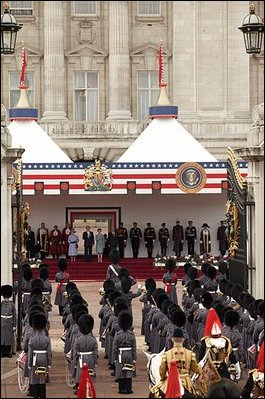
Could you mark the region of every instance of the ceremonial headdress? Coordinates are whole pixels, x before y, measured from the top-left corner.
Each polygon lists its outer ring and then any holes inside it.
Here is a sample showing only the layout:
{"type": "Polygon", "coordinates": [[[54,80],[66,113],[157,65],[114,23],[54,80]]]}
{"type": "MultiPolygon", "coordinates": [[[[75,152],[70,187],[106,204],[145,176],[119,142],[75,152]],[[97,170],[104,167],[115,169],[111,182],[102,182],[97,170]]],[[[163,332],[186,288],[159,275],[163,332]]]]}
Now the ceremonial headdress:
{"type": "Polygon", "coordinates": [[[1,288],[1,296],[5,297],[3,298],[8,298],[12,297],[13,291],[13,289],[11,285],[2,285],[1,288]]]}
{"type": "Polygon", "coordinates": [[[204,332],[204,336],[212,336],[212,337],[221,335],[222,331],[222,325],[220,320],[216,312],[212,307],[208,312],[205,324],[204,332]]]}

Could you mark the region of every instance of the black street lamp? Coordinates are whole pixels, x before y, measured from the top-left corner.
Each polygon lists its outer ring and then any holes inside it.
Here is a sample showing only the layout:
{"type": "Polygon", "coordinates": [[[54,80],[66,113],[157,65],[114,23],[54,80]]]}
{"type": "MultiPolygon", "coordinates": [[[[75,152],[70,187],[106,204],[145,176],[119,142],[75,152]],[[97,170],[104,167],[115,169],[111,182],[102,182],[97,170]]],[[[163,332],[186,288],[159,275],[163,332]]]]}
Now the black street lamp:
{"type": "Polygon", "coordinates": [[[16,20],[13,15],[12,16],[9,9],[9,5],[6,1],[3,5],[4,12],[1,16],[1,54],[13,54],[15,49],[17,34],[18,31],[22,28],[22,24],[18,24],[16,20]]]}
{"type": "Polygon", "coordinates": [[[249,54],[257,54],[261,53],[262,42],[264,30],[264,24],[261,18],[255,14],[255,6],[252,2],[249,7],[250,12],[244,19],[241,27],[237,28],[243,32],[244,39],[246,51],[249,54]]]}

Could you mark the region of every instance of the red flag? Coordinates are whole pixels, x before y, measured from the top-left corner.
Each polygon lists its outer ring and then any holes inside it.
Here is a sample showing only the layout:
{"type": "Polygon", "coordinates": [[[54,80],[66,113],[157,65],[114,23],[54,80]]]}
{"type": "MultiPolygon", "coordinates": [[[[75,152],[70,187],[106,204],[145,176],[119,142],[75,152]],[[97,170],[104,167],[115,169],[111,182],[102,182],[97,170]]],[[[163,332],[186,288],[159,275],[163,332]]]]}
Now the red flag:
{"type": "Polygon", "coordinates": [[[81,375],[80,377],[78,390],[77,394],[77,398],[96,398],[96,393],[95,388],[88,370],[88,365],[84,362],[82,369],[81,375]]]}
{"type": "Polygon", "coordinates": [[[24,47],[22,47],[21,52],[21,56],[22,64],[20,78],[20,86],[26,86],[25,79],[26,70],[27,64],[27,60],[25,51],[24,47]]]}

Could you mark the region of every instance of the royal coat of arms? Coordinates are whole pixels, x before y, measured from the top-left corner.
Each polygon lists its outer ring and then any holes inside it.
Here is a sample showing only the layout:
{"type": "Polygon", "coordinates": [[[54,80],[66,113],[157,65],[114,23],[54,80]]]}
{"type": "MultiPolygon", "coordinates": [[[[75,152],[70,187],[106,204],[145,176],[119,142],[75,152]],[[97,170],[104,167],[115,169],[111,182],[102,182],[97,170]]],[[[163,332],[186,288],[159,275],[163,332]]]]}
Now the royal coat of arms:
{"type": "Polygon", "coordinates": [[[84,180],[84,185],[85,191],[109,191],[112,189],[113,179],[112,175],[112,171],[105,166],[104,163],[102,166],[100,160],[96,160],[94,165],[89,166],[85,169],[84,180]]]}

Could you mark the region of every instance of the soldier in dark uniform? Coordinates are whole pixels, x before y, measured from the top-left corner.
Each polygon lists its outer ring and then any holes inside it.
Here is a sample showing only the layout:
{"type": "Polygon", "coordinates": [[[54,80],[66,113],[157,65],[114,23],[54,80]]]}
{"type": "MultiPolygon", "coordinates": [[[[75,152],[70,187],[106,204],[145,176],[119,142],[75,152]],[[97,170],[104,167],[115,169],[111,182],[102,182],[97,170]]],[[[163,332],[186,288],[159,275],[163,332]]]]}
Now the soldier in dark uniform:
{"type": "Polygon", "coordinates": [[[185,240],[187,241],[188,249],[188,255],[190,255],[194,256],[194,247],[197,237],[196,227],[191,225],[193,224],[193,221],[188,221],[188,225],[185,229],[185,240]]]}
{"type": "Polygon", "coordinates": [[[180,257],[181,255],[182,249],[183,251],[184,233],[183,226],[181,225],[179,220],[176,220],[176,224],[173,228],[172,239],[174,243],[173,251],[174,251],[177,257],[180,257]]]}
{"type": "Polygon", "coordinates": [[[152,227],[150,222],[147,223],[147,228],[145,228],[144,233],[145,247],[146,245],[147,250],[148,258],[152,258],[153,246],[156,236],[155,229],[152,227]]]}
{"type": "Polygon", "coordinates": [[[140,245],[140,241],[142,238],[142,233],[139,227],[137,227],[137,223],[135,222],[134,221],[133,226],[130,230],[130,236],[132,248],[133,254],[133,258],[138,258],[139,247],[140,245]]]}
{"type": "Polygon", "coordinates": [[[123,223],[121,222],[118,229],[116,229],[116,232],[115,232],[118,238],[118,245],[120,254],[120,258],[123,259],[124,257],[124,248],[126,247],[128,236],[127,230],[124,226],[123,228],[123,223]]]}
{"type": "Polygon", "coordinates": [[[25,232],[25,241],[26,245],[27,257],[29,259],[31,259],[35,257],[35,233],[31,230],[31,226],[27,226],[27,228],[25,232]]]}
{"type": "Polygon", "coordinates": [[[13,334],[16,327],[16,312],[15,307],[13,303],[10,299],[13,293],[11,285],[3,285],[1,288],[1,296],[3,296],[3,301],[1,301],[1,358],[6,357],[12,357],[11,347],[13,340],[13,334]]]}
{"type": "Polygon", "coordinates": [[[118,238],[116,234],[115,229],[112,229],[108,234],[108,240],[109,248],[109,252],[113,251],[111,250],[116,250],[118,249],[118,245],[119,243],[118,238]]]}
{"type": "Polygon", "coordinates": [[[227,250],[228,250],[228,238],[227,238],[225,222],[223,221],[221,221],[221,226],[218,227],[217,234],[217,239],[219,242],[219,248],[221,256],[223,256],[225,255],[227,250]]]}
{"type": "Polygon", "coordinates": [[[164,227],[167,225],[164,223],[162,223],[162,228],[159,229],[159,240],[161,248],[161,254],[162,256],[166,256],[167,249],[168,245],[169,237],[169,232],[168,228],[164,227]]]}

